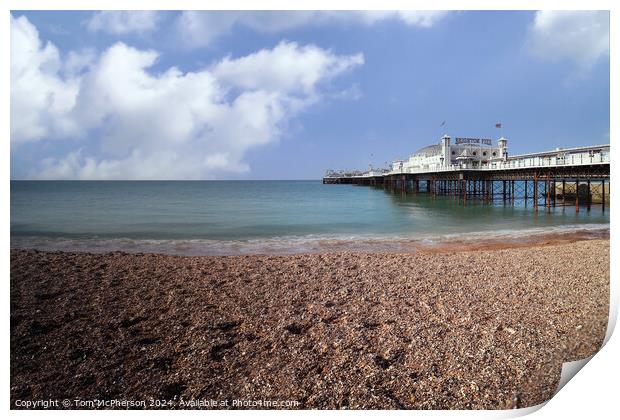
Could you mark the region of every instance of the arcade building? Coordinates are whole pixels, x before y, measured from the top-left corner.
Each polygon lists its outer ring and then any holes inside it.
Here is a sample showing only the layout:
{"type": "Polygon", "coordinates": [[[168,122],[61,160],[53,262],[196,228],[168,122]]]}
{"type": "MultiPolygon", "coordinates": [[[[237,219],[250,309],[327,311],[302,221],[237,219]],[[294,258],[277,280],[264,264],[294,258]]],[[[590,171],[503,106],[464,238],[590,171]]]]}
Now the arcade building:
{"type": "Polygon", "coordinates": [[[398,160],[393,162],[391,170],[401,172],[411,172],[423,170],[446,168],[473,168],[492,167],[495,162],[507,161],[507,139],[503,137],[498,139],[497,146],[493,146],[492,140],[484,138],[455,137],[453,145],[451,137],[445,134],[439,143],[424,147],[416,151],[406,160],[398,160]]]}

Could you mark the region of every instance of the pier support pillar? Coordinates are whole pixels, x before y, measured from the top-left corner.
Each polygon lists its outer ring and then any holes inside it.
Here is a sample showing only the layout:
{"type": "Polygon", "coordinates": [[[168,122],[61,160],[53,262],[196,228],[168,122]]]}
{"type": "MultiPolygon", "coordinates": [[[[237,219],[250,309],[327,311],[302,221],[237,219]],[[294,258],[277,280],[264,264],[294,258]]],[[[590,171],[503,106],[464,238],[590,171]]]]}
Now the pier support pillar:
{"type": "Polygon", "coordinates": [[[550,212],[551,206],[551,181],[548,175],[546,182],[546,189],[547,195],[546,199],[547,203],[547,211],[550,212]]]}
{"type": "Polygon", "coordinates": [[[538,210],[538,178],[536,174],[534,177],[533,200],[533,206],[536,211],[538,210]]]}
{"type": "Polygon", "coordinates": [[[564,207],[566,202],[565,191],[565,183],[566,183],[565,179],[562,179],[562,197],[563,205],[564,207]]]}
{"type": "Polygon", "coordinates": [[[604,213],[605,209],[605,199],[606,201],[605,192],[605,180],[603,179],[601,183],[602,197],[602,210],[604,213]]]}
{"type": "Polygon", "coordinates": [[[579,213],[579,179],[576,179],[575,186],[576,184],[576,196],[575,207],[576,213],[579,213]]]}

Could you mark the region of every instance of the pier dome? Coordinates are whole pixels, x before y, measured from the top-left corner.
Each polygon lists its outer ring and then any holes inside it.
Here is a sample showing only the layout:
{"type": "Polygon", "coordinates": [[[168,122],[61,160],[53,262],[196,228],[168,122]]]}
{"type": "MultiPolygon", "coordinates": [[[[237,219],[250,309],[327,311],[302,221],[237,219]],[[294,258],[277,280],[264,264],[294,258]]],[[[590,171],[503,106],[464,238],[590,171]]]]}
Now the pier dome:
{"type": "Polygon", "coordinates": [[[414,154],[415,155],[419,155],[427,157],[438,155],[442,154],[442,150],[441,145],[435,144],[436,145],[432,145],[426,146],[417,150],[414,154]]]}

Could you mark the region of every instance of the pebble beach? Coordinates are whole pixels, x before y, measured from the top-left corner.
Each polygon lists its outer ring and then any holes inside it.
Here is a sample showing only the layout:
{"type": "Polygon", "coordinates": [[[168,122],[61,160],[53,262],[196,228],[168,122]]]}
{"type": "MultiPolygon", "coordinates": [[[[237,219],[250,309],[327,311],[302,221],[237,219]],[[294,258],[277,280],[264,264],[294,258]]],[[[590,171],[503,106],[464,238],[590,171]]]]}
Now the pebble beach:
{"type": "Polygon", "coordinates": [[[60,399],[115,399],[147,401],[147,408],[183,408],[181,401],[294,401],[284,408],[313,409],[504,409],[534,406],[551,398],[559,381],[562,362],[587,358],[600,348],[606,331],[609,305],[609,239],[598,239],[494,249],[421,251],[412,253],[349,253],[189,257],[154,254],[51,252],[11,250],[11,393],[11,407],[18,400],[60,399]],[[163,401],[156,407],[150,401],[163,401]]]}

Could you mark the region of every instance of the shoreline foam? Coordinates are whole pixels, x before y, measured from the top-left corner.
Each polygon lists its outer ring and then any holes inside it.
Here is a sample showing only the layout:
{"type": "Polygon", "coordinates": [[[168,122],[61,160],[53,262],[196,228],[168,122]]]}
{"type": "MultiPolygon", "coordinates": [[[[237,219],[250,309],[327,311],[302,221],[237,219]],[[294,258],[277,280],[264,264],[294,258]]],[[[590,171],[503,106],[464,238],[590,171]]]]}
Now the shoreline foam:
{"type": "Polygon", "coordinates": [[[530,246],[540,244],[558,244],[593,239],[609,239],[609,224],[580,224],[515,230],[468,232],[440,235],[423,235],[415,237],[392,235],[313,235],[240,240],[178,239],[84,238],[24,237],[11,237],[11,249],[36,249],[45,251],[85,252],[102,253],[111,252],[150,253],[170,255],[193,256],[260,255],[286,255],[346,252],[392,253],[405,252],[428,251],[432,252],[503,249],[530,246]]]}

